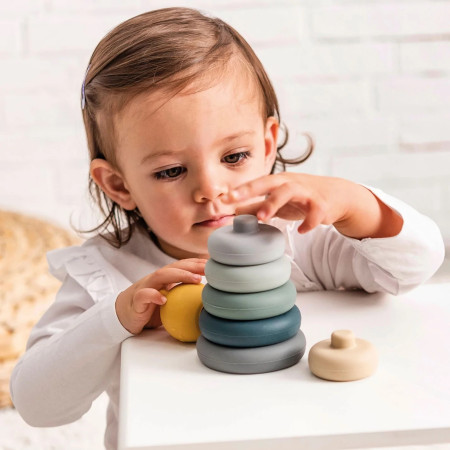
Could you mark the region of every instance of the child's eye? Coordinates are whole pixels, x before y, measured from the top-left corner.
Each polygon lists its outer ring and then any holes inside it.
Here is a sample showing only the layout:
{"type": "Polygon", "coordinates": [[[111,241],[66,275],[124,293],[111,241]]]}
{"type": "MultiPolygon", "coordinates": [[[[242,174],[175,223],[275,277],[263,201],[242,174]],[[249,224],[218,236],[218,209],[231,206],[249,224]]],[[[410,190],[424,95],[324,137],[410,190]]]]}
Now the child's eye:
{"type": "Polygon", "coordinates": [[[154,174],[154,177],[159,180],[160,179],[174,179],[180,176],[180,175],[186,171],[186,168],[185,168],[181,166],[176,166],[171,168],[162,170],[154,174]]]}
{"type": "Polygon", "coordinates": [[[250,156],[250,152],[246,151],[247,152],[241,152],[235,153],[228,155],[223,158],[223,161],[229,164],[237,164],[246,159],[250,156]]]}

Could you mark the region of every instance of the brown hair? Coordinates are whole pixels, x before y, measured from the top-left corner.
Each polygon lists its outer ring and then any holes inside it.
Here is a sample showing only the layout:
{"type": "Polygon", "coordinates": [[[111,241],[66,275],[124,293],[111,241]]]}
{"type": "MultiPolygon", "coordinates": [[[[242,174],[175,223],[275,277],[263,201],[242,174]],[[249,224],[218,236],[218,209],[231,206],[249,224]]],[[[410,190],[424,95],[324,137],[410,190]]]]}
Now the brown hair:
{"type": "MultiPolygon", "coordinates": [[[[104,159],[117,168],[114,147],[114,118],[137,94],[163,89],[174,95],[190,84],[200,75],[213,66],[225,66],[231,55],[238,54],[253,75],[261,95],[264,119],[273,116],[280,120],[278,101],[272,85],[261,63],[249,45],[239,33],[220,19],[207,16],[196,10],[185,8],[166,8],[148,12],[127,20],[108,33],[99,43],[91,56],[82,89],[82,111],[91,161],[97,158],[104,159]]],[[[113,245],[119,247],[130,240],[134,225],[147,227],[138,211],[125,210],[107,196],[89,177],[89,189],[92,197],[98,204],[105,217],[102,223],[88,232],[112,231],[101,235],[113,245]]],[[[279,152],[287,144],[288,134],[286,127],[283,141],[278,145],[276,162],[272,168],[272,174],[278,165],[285,171],[286,164],[298,164],[309,157],[315,145],[307,134],[309,145],[305,153],[296,159],[284,159],[279,152]]]]}

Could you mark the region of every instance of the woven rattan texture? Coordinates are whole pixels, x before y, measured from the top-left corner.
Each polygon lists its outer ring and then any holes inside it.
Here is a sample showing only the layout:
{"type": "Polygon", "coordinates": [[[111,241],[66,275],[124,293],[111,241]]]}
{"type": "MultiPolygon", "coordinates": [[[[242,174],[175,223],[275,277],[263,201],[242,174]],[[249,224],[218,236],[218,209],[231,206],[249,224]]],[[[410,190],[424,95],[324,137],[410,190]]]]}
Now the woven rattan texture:
{"type": "Polygon", "coordinates": [[[33,326],[43,314],[53,300],[60,285],[59,281],[49,274],[46,258],[46,252],[53,249],[79,244],[80,240],[72,233],[43,220],[18,213],[0,210],[0,408],[12,405],[9,393],[9,381],[12,370],[17,360],[25,350],[27,339],[33,326]]]}

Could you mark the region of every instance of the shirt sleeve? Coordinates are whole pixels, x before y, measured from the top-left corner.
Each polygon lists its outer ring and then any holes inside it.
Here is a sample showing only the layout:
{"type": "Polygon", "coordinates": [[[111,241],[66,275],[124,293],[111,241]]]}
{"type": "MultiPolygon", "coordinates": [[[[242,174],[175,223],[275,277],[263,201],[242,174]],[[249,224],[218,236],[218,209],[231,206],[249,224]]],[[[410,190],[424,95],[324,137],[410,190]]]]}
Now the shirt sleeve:
{"type": "Polygon", "coordinates": [[[298,223],[292,223],[288,228],[288,248],[292,258],[294,281],[297,273],[301,288],[318,289],[363,289],[369,292],[386,292],[396,295],[407,291],[428,280],[437,270],[443,262],[445,251],[443,240],[439,229],[433,221],[405,203],[376,189],[368,188],[383,202],[403,217],[403,227],[398,235],[385,238],[368,238],[360,240],[347,237],[341,234],[332,226],[320,226],[308,233],[302,235],[297,232],[298,223]],[[308,282],[301,282],[302,275],[308,282]]]}
{"type": "Polygon", "coordinates": [[[33,329],[27,345],[27,350],[16,366],[11,377],[10,390],[14,405],[25,421],[33,426],[58,426],[75,421],[88,411],[92,403],[108,386],[111,374],[120,357],[120,344],[131,335],[121,324],[115,312],[115,300],[119,292],[130,284],[122,277],[115,277],[106,261],[101,261],[101,255],[98,251],[81,247],[59,250],[48,255],[51,271],[59,278],[64,280],[54,302],[33,329]]]}

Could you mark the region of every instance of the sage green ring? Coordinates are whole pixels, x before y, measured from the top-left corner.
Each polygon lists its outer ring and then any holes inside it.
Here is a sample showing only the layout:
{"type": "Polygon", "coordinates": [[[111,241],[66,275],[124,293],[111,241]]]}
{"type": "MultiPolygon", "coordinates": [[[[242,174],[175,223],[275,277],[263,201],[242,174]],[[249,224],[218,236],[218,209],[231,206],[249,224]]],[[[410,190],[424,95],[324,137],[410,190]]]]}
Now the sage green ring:
{"type": "Polygon", "coordinates": [[[281,286],[267,291],[247,293],[232,293],[218,290],[207,284],[203,287],[202,295],[203,307],[209,313],[217,317],[234,320],[254,320],[263,319],[283,314],[291,309],[295,305],[297,291],[293,282],[289,280],[281,286]]]}
{"type": "Polygon", "coordinates": [[[264,264],[248,266],[236,266],[221,264],[211,259],[208,260],[205,266],[205,275],[208,282],[212,287],[222,291],[243,293],[264,291],[276,288],[284,284],[289,280],[291,272],[291,266],[289,258],[285,255],[278,259],[264,264]]]}

